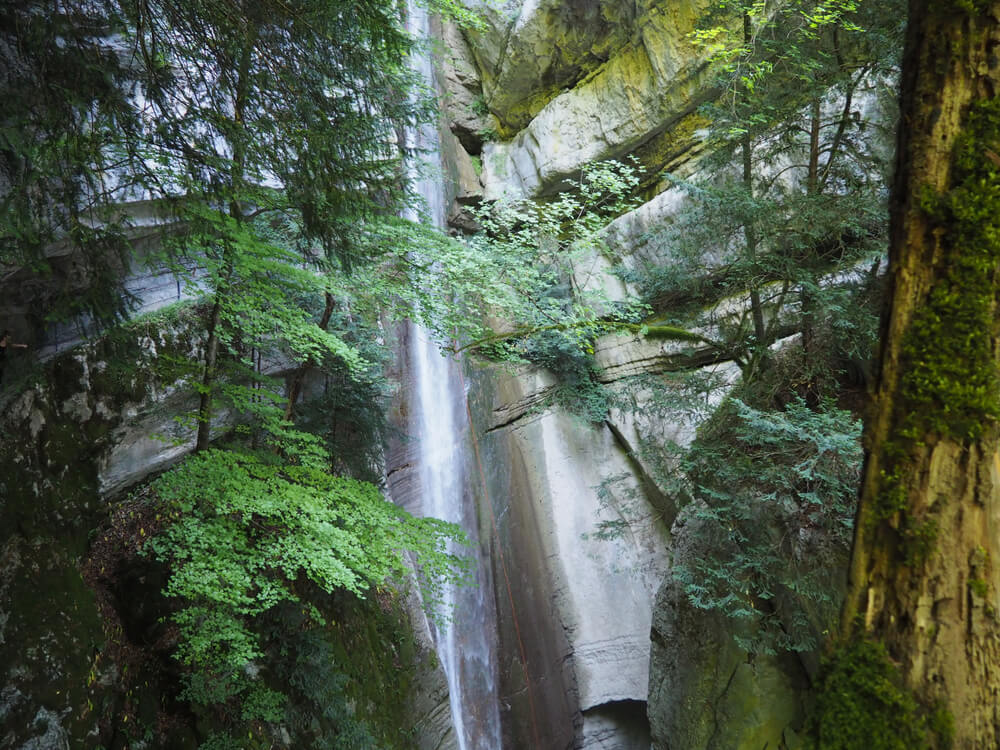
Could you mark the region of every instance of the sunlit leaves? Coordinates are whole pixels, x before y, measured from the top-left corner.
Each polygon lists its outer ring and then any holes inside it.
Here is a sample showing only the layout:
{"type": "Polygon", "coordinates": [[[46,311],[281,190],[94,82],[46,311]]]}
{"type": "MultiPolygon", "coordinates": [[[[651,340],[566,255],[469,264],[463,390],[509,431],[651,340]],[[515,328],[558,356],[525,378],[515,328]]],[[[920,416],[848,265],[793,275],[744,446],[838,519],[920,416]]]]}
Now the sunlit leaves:
{"type": "Polygon", "coordinates": [[[848,75],[880,57],[892,57],[899,49],[887,52],[887,47],[898,47],[900,34],[885,34],[884,30],[900,20],[892,15],[899,12],[898,5],[877,9],[856,0],[792,0],[780,3],[766,3],[759,0],[716,0],[690,38],[719,72],[718,83],[721,93],[719,99],[703,108],[713,123],[713,135],[722,141],[738,140],[748,134],[755,136],[817,97],[823,98],[830,87],[841,84],[848,75]],[[878,31],[870,34],[861,22],[881,26],[878,31]]]}
{"type": "Polygon", "coordinates": [[[335,476],[317,465],[289,463],[272,453],[253,453],[212,449],[196,454],[152,484],[153,493],[171,522],[147,546],[156,557],[170,564],[170,576],[164,593],[182,603],[174,619],[182,633],[177,656],[195,671],[188,689],[189,696],[201,702],[217,701],[248,688],[243,669],[263,653],[251,620],[283,602],[299,602],[316,622],[323,622],[319,612],[301,597],[305,581],[327,593],[343,589],[362,596],[373,586],[403,578],[403,554],[413,553],[427,585],[425,601],[430,608],[442,604],[441,588],[464,580],[466,563],[446,550],[447,540],[464,538],[457,526],[433,519],[415,519],[385,499],[373,484],[335,476]]]}
{"type": "Polygon", "coordinates": [[[588,341],[615,321],[637,323],[647,308],[637,300],[611,301],[601,284],[582,284],[577,273],[580,266],[608,252],[601,233],[610,221],[635,205],[634,191],[639,182],[641,169],[633,163],[609,161],[585,166],[581,177],[553,198],[534,200],[512,197],[486,204],[475,213],[481,231],[468,240],[470,245],[481,257],[490,258],[498,277],[511,288],[496,313],[519,331],[556,331],[585,348],[588,341]]]}

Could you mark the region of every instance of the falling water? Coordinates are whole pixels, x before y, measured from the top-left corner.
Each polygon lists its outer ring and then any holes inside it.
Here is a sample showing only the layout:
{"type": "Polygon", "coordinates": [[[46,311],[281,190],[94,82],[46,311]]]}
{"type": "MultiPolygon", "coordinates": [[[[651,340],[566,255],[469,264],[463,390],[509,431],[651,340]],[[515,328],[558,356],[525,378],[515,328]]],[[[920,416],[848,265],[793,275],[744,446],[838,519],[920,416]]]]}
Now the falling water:
{"type": "MultiPolygon", "coordinates": [[[[446,595],[446,607],[453,607],[453,621],[436,629],[435,640],[438,654],[448,680],[451,709],[459,750],[500,750],[501,744],[499,709],[496,695],[495,614],[488,556],[479,542],[474,497],[466,468],[470,431],[465,404],[465,390],[459,362],[443,355],[426,330],[410,326],[410,365],[414,383],[414,408],[409,431],[418,443],[420,493],[422,513],[459,524],[470,538],[475,567],[474,577],[477,585],[450,590],[446,595]]],[[[441,176],[418,179],[417,188],[436,227],[445,227],[445,198],[441,176]]],[[[431,171],[440,173],[441,161],[437,128],[427,127],[412,135],[420,148],[430,155],[431,171]]],[[[421,39],[430,39],[430,24],[425,10],[410,2],[409,23],[411,33],[421,39]]],[[[426,81],[433,86],[431,58],[425,52],[414,61],[426,81]]]]}

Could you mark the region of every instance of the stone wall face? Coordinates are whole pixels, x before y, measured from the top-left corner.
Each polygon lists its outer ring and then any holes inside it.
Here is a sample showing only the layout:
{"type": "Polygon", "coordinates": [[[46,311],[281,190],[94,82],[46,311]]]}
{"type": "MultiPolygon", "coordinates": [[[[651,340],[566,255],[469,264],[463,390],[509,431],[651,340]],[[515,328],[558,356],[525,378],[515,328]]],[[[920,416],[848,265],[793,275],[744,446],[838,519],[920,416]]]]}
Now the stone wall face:
{"type": "MultiPolygon", "coordinates": [[[[55,357],[37,368],[32,379],[4,389],[0,422],[0,674],[3,690],[0,706],[0,747],[76,747],[108,737],[108,717],[130,715],[135,723],[137,707],[124,695],[135,675],[124,676],[119,646],[128,638],[107,619],[109,601],[84,573],[92,542],[114,504],[109,495],[176,461],[178,448],[165,440],[127,444],[137,429],[169,433],[175,414],[185,411],[184,396],[154,378],[149,365],[157,352],[188,357],[198,344],[180,331],[126,343],[99,342],[55,357]],[[121,357],[127,357],[130,365],[123,369],[121,357]]],[[[142,718],[156,712],[160,686],[148,675],[142,718]]],[[[173,737],[177,747],[195,747],[194,739],[179,730],[173,737]]],[[[156,584],[150,579],[149,601],[156,598],[156,584]]],[[[145,607],[133,601],[132,615],[145,607]]]]}
{"type": "Polygon", "coordinates": [[[532,705],[515,706],[507,717],[516,747],[534,747],[531,724],[547,725],[552,710],[558,711],[557,723],[571,730],[536,746],[636,749],[649,746],[644,712],[626,709],[646,703],[652,601],[667,562],[668,540],[664,525],[646,520],[633,524],[612,543],[596,537],[599,522],[620,517],[616,492],[632,496],[642,492],[622,445],[609,427],[590,424],[580,417],[550,408],[509,411],[508,406],[537,403],[547,383],[543,375],[527,373],[517,376],[480,373],[475,412],[490,499],[489,511],[496,524],[494,566],[503,568],[497,583],[509,582],[510,590],[497,590],[501,620],[501,650],[507,664],[504,697],[523,693],[532,705]],[[609,477],[627,477],[609,495],[599,491],[602,481],[609,477]]]}
{"type": "Polygon", "coordinates": [[[709,96],[705,64],[688,39],[698,15],[707,5],[706,0],[644,0],[625,10],[625,4],[610,2],[571,3],[564,0],[542,0],[488,14],[486,31],[466,34],[466,47],[451,46],[445,66],[450,119],[457,125],[456,132],[467,133],[471,105],[484,118],[478,144],[472,145],[473,153],[482,150],[483,183],[487,197],[497,197],[505,192],[533,195],[550,191],[589,162],[638,154],[652,171],[684,161],[697,146],[698,117],[694,110],[709,96]]]}
{"type": "MultiPolygon", "coordinates": [[[[612,409],[603,423],[590,423],[552,404],[555,376],[526,366],[516,372],[477,370],[471,375],[470,402],[484,463],[489,505],[481,512],[495,520],[493,559],[500,623],[505,739],[508,747],[706,750],[710,748],[795,747],[803,709],[795,695],[805,678],[798,661],[762,658],[749,666],[724,624],[689,606],[668,573],[674,556],[691,554],[684,527],[671,528],[677,513],[676,500],[659,490],[639,450],[644,439],[691,441],[695,428],[678,414],[645,411],[648,394],[629,386],[632,409],[612,409]],[[612,539],[597,538],[598,523],[625,520],[612,539]]],[[[696,109],[711,96],[709,71],[688,37],[708,0],[640,0],[636,3],[558,0],[511,0],[499,8],[468,0],[467,5],[485,12],[486,29],[462,32],[445,24],[442,75],[446,117],[455,136],[449,148],[457,200],[451,214],[455,231],[468,231],[460,206],[509,194],[541,198],[556,192],[588,162],[635,156],[651,175],[665,168],[689,174],[696,166],[704,120],[696,109]],[[461,167],[472,155],[479,158],[477,174],[461,167]]],[[[677,369],[682,348],[688,365],[709,367],[729,384],[738,381],[738,367],[687,347],[624,336],[607,336],[596,341],[595,359],[602,384],[618,393],[634,375],[655,375],[677,369]]],[[[676,188],[647,184],[648,201],[613,222],[604,235],[609,249],[626,266],[657,261],[644,235],[674,213],[684,198],[676,188]]],[[[595,255],[578,274],[617,300],[633,291],[609,273],[609,259],[595,255]]]]}

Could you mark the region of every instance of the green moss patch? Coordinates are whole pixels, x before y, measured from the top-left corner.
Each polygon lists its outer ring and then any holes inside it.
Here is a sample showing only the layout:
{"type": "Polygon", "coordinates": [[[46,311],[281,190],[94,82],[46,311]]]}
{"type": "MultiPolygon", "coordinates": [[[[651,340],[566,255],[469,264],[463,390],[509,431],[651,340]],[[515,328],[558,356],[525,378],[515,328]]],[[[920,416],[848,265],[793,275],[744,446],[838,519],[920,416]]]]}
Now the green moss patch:
{"type": "Polygon", "coordinates": [[[953,721],[945,711],[924,712],[911,693],[903,687],[899,671],[892,663],[884,646],[870,641],[861,640],[841,647],[824,664],[819,686],[816,707],[810,720],[814,750],[918,750],[931,747],[941,748],[950,746],[953,721]]]}
{"type": "Polygon", "coordinates": [[[960,441],[975,441],[1000,417],[1000,385],[991,347],[996,315],[997,272],[1000,257],[1000,99],[988,99],[975,103],[968,112],[962,134],[956,142],[951,189],[943,195],[928,190],[921,198],[921,206],[934,228],[940,232],[944,253],[937,263],[937,280],[913,318],[902,343],[900,399],[892,433],[882,449],[885,460],[876,510],[869,520],[876,523],[902,513],[899,526],[904,540],[904,552],[909,564],[920,564],[934,549],[937,531],[933,518],[911,518],[906,515],[908,500],[904,478],[909,475],[915,451],[942,438],[960,441]]]}
{"type": "Polygon", "coordinates": [[[92,593],[83,582],[72,557],[53,538],[39,538],[29,542],[15,535],[0,547],[0,677],[8,692],[0,702],[2,724],[9,733],[5,738],[17,747],[46,730],[38,725],[37,716],[45,712],[58,719],[62,730],[74,737],[85,737],[97,724],[98,686],[94,684],[103,637],[92,593]]]}
{"type": "Polygon", "coordinates": [[[925,195],[922,202],[925,211],[944,228],[943,244],[948,250],[940,265],[940,277],[917,312],[904,339],[902,393],[908,411],[901,432],[915,439],[929,432],[957,439],[977,439],[986,425],[1000,416],[1000,389],[991,347],[998,263],[1000,259],[1000,165],[988,155],[1000,149],[1000,98],[978,102],[968,115],[964,131],[957,144],[954,166],[954,188],[943,196],[925,195]]]}

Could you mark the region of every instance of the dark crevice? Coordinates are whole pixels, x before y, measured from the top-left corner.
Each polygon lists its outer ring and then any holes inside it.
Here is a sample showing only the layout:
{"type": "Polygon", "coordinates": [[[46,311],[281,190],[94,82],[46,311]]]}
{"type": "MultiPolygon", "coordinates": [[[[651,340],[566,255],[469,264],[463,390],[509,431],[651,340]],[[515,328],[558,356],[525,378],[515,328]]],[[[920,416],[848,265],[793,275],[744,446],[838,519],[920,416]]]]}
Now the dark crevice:
{"type": "Polygon", "coordinates": [[[386,474],[386,479],[388,479],[397,473],[403,471],[407,469],[412,468],[413,464],[412,462],[406,462],[389,470],[386,474]]]}

